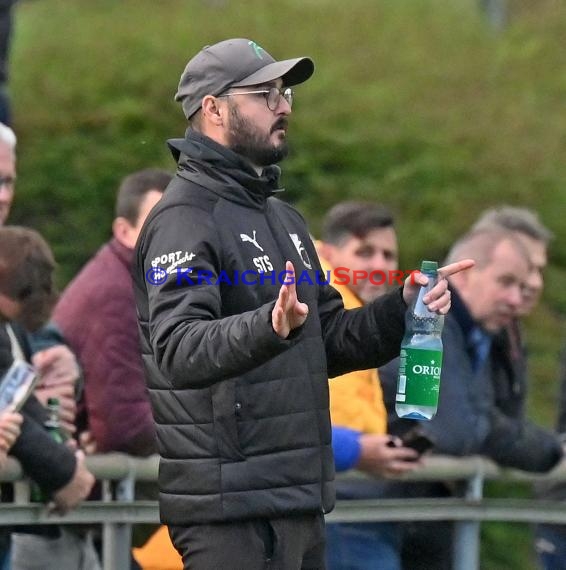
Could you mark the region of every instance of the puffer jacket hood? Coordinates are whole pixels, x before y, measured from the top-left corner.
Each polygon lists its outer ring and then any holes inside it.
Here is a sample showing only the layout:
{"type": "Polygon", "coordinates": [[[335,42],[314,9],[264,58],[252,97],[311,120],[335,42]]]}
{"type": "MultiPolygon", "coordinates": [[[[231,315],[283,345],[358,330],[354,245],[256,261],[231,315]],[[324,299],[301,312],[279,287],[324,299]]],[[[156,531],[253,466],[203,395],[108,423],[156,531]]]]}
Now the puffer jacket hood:
{"type": "Polygon", "coordinates": [[[246,205],[262,207],[268,197],[285,189],[279,187],[279,178],[282,170],[276,165],[271,165],[264,168],[260,177],[249,162],[238,154],[194,130],[189,128],[184,139],[169,139],[168,145],[178,165],[178,177],[200,184],[224,197],[246,205]],[[234,183],[246,189],[242,194],[234,192],[234,183]]]}

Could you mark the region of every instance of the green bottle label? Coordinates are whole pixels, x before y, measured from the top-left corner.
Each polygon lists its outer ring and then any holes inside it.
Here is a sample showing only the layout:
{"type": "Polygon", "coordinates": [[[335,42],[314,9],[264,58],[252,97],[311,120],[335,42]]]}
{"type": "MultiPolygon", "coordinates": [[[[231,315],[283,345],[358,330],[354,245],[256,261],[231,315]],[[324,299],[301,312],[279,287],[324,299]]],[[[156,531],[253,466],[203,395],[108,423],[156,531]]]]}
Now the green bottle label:
{"type": "Polygon", "coordinates": [[[440,379],[442,360],[442,351],[406,347],[401,349],[399,374],[396,401],[408,405],[436,407],[438,403],[440,379]]]}

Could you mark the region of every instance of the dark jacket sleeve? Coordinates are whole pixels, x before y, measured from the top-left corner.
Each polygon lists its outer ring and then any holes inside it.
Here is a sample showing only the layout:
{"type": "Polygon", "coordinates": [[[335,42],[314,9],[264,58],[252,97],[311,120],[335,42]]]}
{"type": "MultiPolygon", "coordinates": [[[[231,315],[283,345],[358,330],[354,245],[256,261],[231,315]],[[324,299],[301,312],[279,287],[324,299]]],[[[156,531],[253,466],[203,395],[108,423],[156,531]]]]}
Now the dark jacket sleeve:
{"type": "Polygon", "coordinates": [[[562,447],[556,435],[550,431],[542,428],[524,419],[507,417],[496,408],[491,410],[490,417],[490,431],[482,449],[482,453],[491,458],[500,465],[532,472],[546,472],[552,469],[561,459],[563,455],[562,447]]]}
{"type": "Polygon", "coordinates": [[[141,245],[138,267],[143,267],[144,276],[152,270],[152,260],[167,252],[191,252],[191,275],[210,275],[210,285],[203,279],[192,282],[189,274],[174,275],[161,285],[147,286],[150,342],[156,363],[163,375],[177,388],[201,388],[249,371],[291,347],[294,340],[280,339],[272,328],[271,313],[275,302],[239,314],[222,317],[222,302],[219,287],[214,285],[221,269],[220,248],[217,231],[209,215],[187,207],[175,207],[163,211],[153,220],[141,245]],[[178,231],[183,227],[191,227],[191,232],[178,231]]]}
{"type": "Polygon", "coordinates": [[[72,479],[76,465],[76,459],[73,452],[64,445],[55,442],[44,428],[42,424],[45,417],[45,411],[37,399],[32,395],[23,407],[22,412],[24,418],[20,435],[9,453],[20,462],[25,473],[33,479],[46,493],[51,494],[63,487],[72,479]]]}
{"type": "Polygon", "coordinates": [[[526,348],[523,344],[520,332],[519,323],[515,322],[494,339],[490,356],[494,395],[492,408],[490,412],[490,432],[484,444],[482,452],[502,466],[511,467],[533,472],[547,472],[559,462],[563,455],[562,446],[555,434],[534,424],[526,419],[525,414],[528,381],[526,348]]]}
{"type": "Polygon", "coordinates": [[[404,322],[406,307],[402,295],[402,289],[397,289],[358,309],[345,310],[339,293],[330,286],[322,286],[319,298],[319,310],[323,337],[326,351],[329,377],[335,377],[354,370],[362,370],[382,365],[399,355],[401,341],[404,334],[404,322]]]}
{"type": "MultiPolygon", "coordinates": [[[[21,432],[10,452],[20,463],[25,473],[38,483],[43,490],[49,494],[60,489],[72,479],[76,464],[75,456],[66,446],[55,442],[44,429],[43,424],[47,417],[47,412],[32,393],[21,410],[24,420],[21,427],[21,432]]],[[[4,326],[0,326],[0,375],[4,373],[12,363],[11,343],[4,326]]],[[[28,351],[24,341],[23,350],[28,351]]],[[[16,334],[21,331],[16,328],[16,334]]]]}

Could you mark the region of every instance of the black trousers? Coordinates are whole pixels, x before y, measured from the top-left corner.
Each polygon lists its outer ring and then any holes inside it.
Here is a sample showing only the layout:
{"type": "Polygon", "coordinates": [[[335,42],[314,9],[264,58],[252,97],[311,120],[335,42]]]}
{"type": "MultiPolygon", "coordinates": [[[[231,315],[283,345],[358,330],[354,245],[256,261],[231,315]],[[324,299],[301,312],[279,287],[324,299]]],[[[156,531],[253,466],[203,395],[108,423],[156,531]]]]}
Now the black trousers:
{"type": "Polygon", "coordinates": [[[169,531],[173,544],[182,556],[185,570],[325,570],[325,530],[323,514],[310,514],[308,515],[296,515],[271,519],[255,519],[222,523],[200,524],[185,526],[170,526],[169,531]]]}

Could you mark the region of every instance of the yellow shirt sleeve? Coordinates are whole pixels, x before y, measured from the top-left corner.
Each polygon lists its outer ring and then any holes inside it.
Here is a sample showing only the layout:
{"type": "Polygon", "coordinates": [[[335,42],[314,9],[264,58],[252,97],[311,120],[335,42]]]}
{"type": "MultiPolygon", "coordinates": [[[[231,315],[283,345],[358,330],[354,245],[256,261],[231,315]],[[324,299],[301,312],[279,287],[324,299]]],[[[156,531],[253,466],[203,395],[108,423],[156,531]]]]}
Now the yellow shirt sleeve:
{"type": "Polygon", "coordinates": [[[366,433],[375,433],[384,434],[387,430],[387,414],[383,400],[382,390],[378,378],[377,371],[373,369],[353,372],[329,380],[330,398],[330,410],[332,424],[357,430],[366,433]]]}

